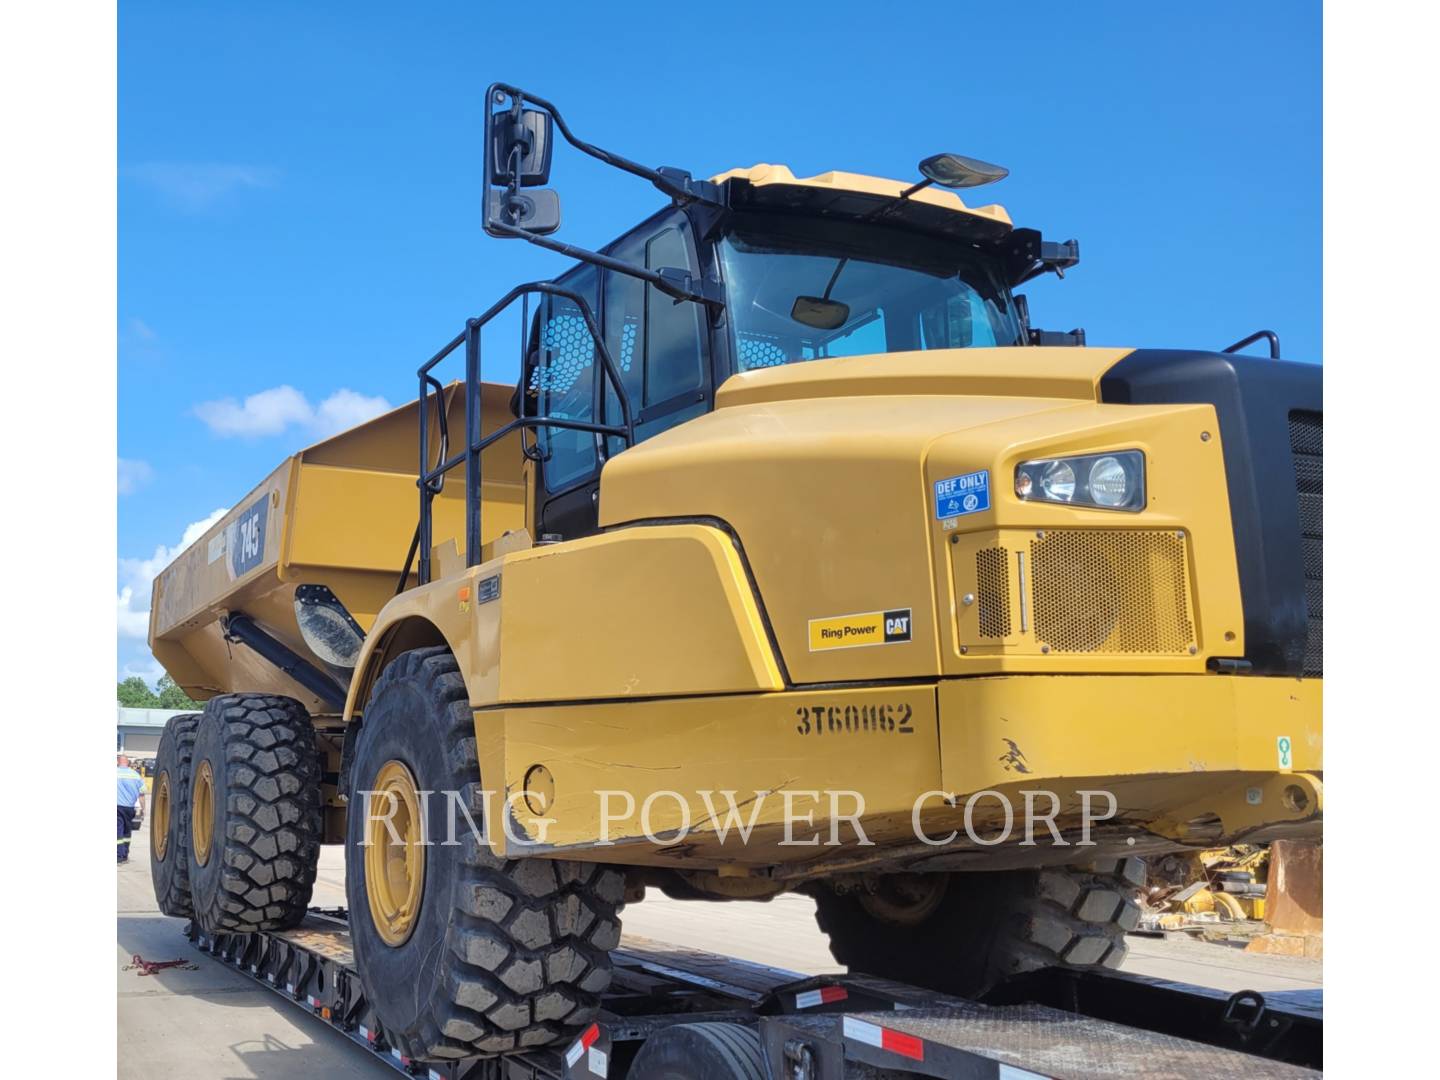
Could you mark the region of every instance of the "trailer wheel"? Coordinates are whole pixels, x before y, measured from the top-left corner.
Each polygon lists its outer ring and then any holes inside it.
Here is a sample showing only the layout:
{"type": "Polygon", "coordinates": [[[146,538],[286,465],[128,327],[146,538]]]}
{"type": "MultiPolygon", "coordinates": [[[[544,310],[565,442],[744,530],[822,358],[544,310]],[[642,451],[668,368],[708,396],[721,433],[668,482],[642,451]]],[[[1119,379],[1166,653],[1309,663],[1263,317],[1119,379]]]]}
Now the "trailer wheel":
{"type": "Polygon", "coordinates": [[[646,1040],[630,1068],[628,1075],[654,1080],[768,1080],[760,1036],[755,1030],[736,1023],[707,1022],[667,1026],[657,1031],[646,1040]]]}
{"type": "Polygon", "coordinates": [[[852,969],[967,997],[982,993],[1008,976],[1048,967],[1117,968],[1126,956],[1125,933],[1136,926],[1140,917],[1139,892],[1145,873],[1141,858],[1102,858],[1089,866],[1020,871],[891,875],[874,891],[857,890],[841,893],[823,884],[814,891],[820,928],[828,934],[834,959],[852,969]]]}
{"type": "Polygon", "coordinates": [[[321,800],[322,762],[309,716],[297,700],[279,696],[241,693],[212,698],[207,704],[195,739],[193,767],[189,788],[187,861],[196,921],[207,932],[293,929],[304,917],[311,897],[323,827],[321,800]]]}
{"type": "Polygon", "coordinates": [[[600,864],[538,858],[498,859],[475,831],[485,824],[472,710],[455,660],[444,646],[405,652],[384,669],[372,689],[355,742],[347,823],[346,886],[355,959],[366,997],[392,1046],[416,1061],[507,1053],[572,1040],[595,1016],[611,975],[609,952],[618,943],[623,874],[600,864]]]}
{"type": "Polygon", "coordinates": [[[188,840],[188,793],[194,742],[201,713],[175,715],[166,722],[157,750],[149,811],[150,863],[153,889],[161,913],[170,916],[188,918],[193,916],[186,851],[188,840]]]}

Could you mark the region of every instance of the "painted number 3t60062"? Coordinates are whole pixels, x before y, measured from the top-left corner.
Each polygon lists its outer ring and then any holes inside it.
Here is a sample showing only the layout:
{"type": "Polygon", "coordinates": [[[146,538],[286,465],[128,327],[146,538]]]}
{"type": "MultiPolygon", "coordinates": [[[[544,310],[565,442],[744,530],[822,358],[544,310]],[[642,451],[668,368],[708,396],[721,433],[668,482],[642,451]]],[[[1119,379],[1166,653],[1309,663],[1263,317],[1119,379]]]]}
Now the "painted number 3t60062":
{"type": "Polygon", "coordinates": [[[875,733],[909,734],[915,732],[912,723],[912,707],[907,702],[884,704],[800,706],[795,709],[797,734],[803,735],[875,733]]]}

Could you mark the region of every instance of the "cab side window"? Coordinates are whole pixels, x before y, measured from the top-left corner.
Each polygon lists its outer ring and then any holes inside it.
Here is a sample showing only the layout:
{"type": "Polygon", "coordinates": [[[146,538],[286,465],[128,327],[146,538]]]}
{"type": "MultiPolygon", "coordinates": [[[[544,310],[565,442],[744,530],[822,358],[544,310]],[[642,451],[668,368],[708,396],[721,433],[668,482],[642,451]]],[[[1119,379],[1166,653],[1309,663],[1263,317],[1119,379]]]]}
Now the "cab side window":
{"type": "MultiPolygon", "coordinates": [[[[638,442],[708,410],[710,389],[705,311],[692,301],[679,303],[637,278],[584,264],[559,278],[560,285],[587,298],[629,399],[638,442]]],[[[597,379],[602,390],[600,423],[617,424],[622,420],[618,396],[600,371],[600,357],[579,308],[570,300],[548,295],[539,305],[530,330],[525,385],[524,413],[596,423],[597,379]]],[[[546,495],[536,511],[543,531],[572,537],[593,530],[595,513],[593,493],[600,464],[599,437],[593,433],[542,426],[536,434],[546,495]]],[[[676,268],[698,276],[699,266],[689,222],[682,212],[672,212],[651,221],[606,249],[611,256],[648,269],[676,268]]],[[[611,436],[606,449],[611,457],[624,449],[623,439],[611,436]]]]}
{"type": "MultiPolygon", "coordinates": [[[[568,299],[548,295],[539,306],[534,329],[526,390],[526,413],[583,421],[593,420],[597,356],[593,341],[579,308],[568,299]]],[[[593,473],[598,465],[596,439],[593,433],[546,427],[537,430],[537,443],[542,456],[546,490],[553,492],[563,491],[593,473]]],[[[597,276],[594,268],[586,266],[561,278],[559,284],[582,296],[595,311],[597,276]]]]}
{"type": "MultiPolygon", "coordinates": [[[[691,302],[676,302],[653,286],[630,276],[608,271],[604,273],[604,321],[607,346],[620,371],[636,424],[637,442],[706,411],[708,361],[705,345],[705,315],[702,305],[691,302]]],[[[612,246],[611,255],[648,269],[677,268],[699,276],[699,267],[687,218],[677,212],[636,232],[612,246]]],[[[615,395],[609,391],[606,402],[607,422],[618,422],[621,416],[615,395]]],[[[611,452],[621,449],[617,439],[611,452]]]]}

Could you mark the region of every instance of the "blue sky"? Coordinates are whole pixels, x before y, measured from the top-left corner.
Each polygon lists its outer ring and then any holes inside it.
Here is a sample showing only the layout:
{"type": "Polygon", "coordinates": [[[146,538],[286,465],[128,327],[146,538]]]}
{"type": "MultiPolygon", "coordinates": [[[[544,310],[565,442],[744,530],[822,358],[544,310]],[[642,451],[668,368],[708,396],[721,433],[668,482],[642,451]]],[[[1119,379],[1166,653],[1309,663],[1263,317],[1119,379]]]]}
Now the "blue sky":
{"type": "MultiPolygon", "coordinates": [[[[992,3],[885,7],[859,3],[577,4],[535,7],[468,3],[126,1],[119,10],[119,672],[159,676],[142,638],[151,576],[213,512],[230,506],[291,451],[382,406],[412,398],[416,364],[515,282],[559,273],[564,261],[523,244],[486,239],[479,228],[481,96],[491,80],[514,82],[556,102],[580,136],[652,165],[680,165],[700,176],[762,161],[789,164],[799,176],[835,168],[908,178],[920,157],[946,149],[1007,165],[1011,178],[975,195],[1004,204],[1018,223],[1081,242],[1082,266],[1027,287],[1036,326],[1087,329],[1091,344],[1217,348],[1264,326],[1278,331],[1289,359],[1321,361],[1321,49],[1319,3],[992,3]]],[[[553,180],[563,195],[566,240],[598,246],[659,206],[661,196],[643,183],[560,147],[553,180]]],[[[490,346],[487,378],[514,379],[517,357],[502,343],[490,346]]]]}

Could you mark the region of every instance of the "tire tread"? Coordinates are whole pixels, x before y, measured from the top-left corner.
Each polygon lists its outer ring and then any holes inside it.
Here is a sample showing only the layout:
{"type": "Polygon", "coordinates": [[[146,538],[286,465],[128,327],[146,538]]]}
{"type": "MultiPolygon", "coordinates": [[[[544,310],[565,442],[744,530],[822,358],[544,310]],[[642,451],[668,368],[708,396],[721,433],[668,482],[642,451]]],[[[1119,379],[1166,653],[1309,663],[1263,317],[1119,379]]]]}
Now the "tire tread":
{"type": "Polygon", "coordinates": [[[291,929],[303,921],[311,899],[323,830],[323,811],[320,797],[323,766],[309,715],[297,700],[275,695],[241,693],[221,696],[207,703],[206,722],[221,725],[223,778],[217,770],[215,798],[225,800],[224,835],[217,834],[211,859],[220,858],[218,890],[210,908],[195,914],[206,930],[235,932],[291,929]]]}
{"type": "MultiPolygon", "coordinates": [[[[609,952],[618,942],[624,875],[605,865],[534,858],[500,859],[467,831],[460,850],[460,895],[447,927],[442,975],[445,993],[413,1031],[386,1033],[402,1045],[407,1056],[420,1060],[499,1054],[554,1044],[574,1037],[599,1014],[600,996],[612,980],[609,952]]],[[[442,736],[453,750],[448,757],[455,791],[471,791],[471,813],[476,813],[481,780],[468,692],[454,657],[443,645],[406,652],[383,670],[372,691],[372,700],[398,681],[417,683],[442,718],[442,736]]]]}
{"type": "MultiPolygon", "coordinates": [[[[157,859],[152,847],[151,856],[152,884],[160,911],[169,917],[193,918],[194,910],[190,887],[187,851],[189,840],[189,788],[196,735],[202,713],[183,713],[172,717],[166,723],[156,757],[155,776],[168,769],[171,773],[170,816],[171,825],[164,861],[157,859]]],[[[152,804],[148,809],[153,829],[154,813],[152,785],[152,804]]]]}

